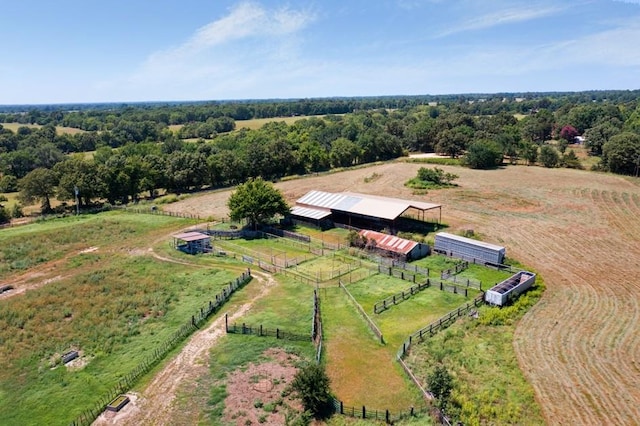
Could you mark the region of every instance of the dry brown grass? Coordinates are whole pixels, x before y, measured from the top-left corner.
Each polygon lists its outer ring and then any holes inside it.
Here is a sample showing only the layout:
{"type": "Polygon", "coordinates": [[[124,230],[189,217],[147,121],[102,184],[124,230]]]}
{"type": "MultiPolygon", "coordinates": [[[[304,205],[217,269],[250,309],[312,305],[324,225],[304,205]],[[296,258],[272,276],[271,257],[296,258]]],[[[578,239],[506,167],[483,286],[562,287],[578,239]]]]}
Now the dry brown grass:
{"type": "MultiPolygon", "coordinates": [[[[471,227],[488,241],[505,245],[508,255],[534,268],[544,276],[548,289],[541,301],[523,319],[515,331],[514,346],[523,372],[533,386],[548,424],[634,424],[640,417],[640,285],[640,180],[620,176],[575,170],[517,166],[500,170],[480,171],[442,166],[445,171],[459,174],[458,188],[431,191],[426,196],[414,196],[402,183],[414,176],[421,165],[396,162],[346,172],[277,183],[290,203],[311,189],[334,191],[352,191],[419,199],[443,204],[443,219],[453,232],[471,227]],[[364,178],[375,172],[382,176],[373,182],[365,183],[364,178]]],[[[230,192],[224,191],[191,198],[164,208],[220,217],[227,214],[226,201],[230,192]]]]}
{"type": "MultiPolygon", "coordinates": [[[[33,129],[37,129],[43,126],[36,124],[7,123],[0,123],[4,128],[16,132],[18,128],[23,127],[28,127],[33,129]]],[[[71,135],[84,132],[84,130],[79,129],[70,127],[56,126],[56,130],[57,134],[71,134],[71,135]]]]}

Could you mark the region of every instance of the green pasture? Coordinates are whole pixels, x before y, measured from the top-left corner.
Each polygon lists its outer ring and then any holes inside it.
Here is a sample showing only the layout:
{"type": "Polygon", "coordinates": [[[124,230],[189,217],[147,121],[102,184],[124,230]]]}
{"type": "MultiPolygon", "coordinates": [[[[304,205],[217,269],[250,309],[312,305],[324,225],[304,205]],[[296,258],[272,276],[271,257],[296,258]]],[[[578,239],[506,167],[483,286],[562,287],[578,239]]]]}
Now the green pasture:
{"type": "Polygon", "coordinates": [[[2,364],[0,371],[0,387],[4,396],[0,401],[0,424],[67,424],[85,409],[93,406],[97,397],[109,391],[119,379],[131,371],[203,307],[237,274],[220,269],[194,269],[188,266],[160,262],[150,257],[113,254],[88,253],[83,255],[79,267],[84,271],[22,295],[4,300],[0,303],[0,357],[2,364]],[[89,362],[84,368],[74,371],[58,364],[59,355],[72,348],[78,348],[84,352],[83,358],[89,362]]]}
{"type": "Polygon", "coordinates": [[[355,266],[345,263],[339,258],[332,256],[325,256],[321,257],[317,257],[308,261],[299,264],[289,269],[313,279],[318,279],[318,281],[325,281],[345,274],[349,271],[355,268],[355,266]]]}
{"type": "Polygon", "coordinates": [[[193,221],[171,217],[137,214],[116,211],[93,215],[83,215],[64,218],[38,221],[25,226],[19,226],[3,229],[0,233],[0,279],[15,273],[25,272],[36,267],[40,264],[70,256],[78,255],[80,251],[92,247],[105,248],[109,247],[121,249],[132,248],[147,243],[151,243],[158,234],[162,235],[193,223],[193,221]]]}
{"type": "Polygon", "coordinates": [[[540,407],[536,401],[532,386],[528,383],[519,367],[517,358],[513,348],[513,335],[517,321],[540,296],[542,283],[539,287],[530,291],[517,300],[514,305],[505,309],[483,306],[478,309],[480,320],[467,317],[462,318],[445,330],[417,345],[413,345],[406,361],[417,376],[426,377],[436,365],[444,365],[454,377],[454,388],[449,406],[449,413],[465,424],[473,425],[486,424],[545,424],[540,407]],[[494,369],[500,374],[486,374],[494,369]]]}
{"type": "Polygon", "coordinates": [[[373,314],[374,303],[411,287],[413,283],[396,278],[378,274],[350,285],[347,287],[354,297],[381,330],[385,340],[394,354],[410,334],[431,323],[449,312],[470,301],[480,292],[470,290],[466,299],[463,295],[442,291],[437,287],[430,287],[379,314],[373,314]]]}
{"type": "Polygon", "coordinates": [[[313,316],[313,287],[299,282],[287,276],[279,274],[274,276],[277,281],[277,285],[269,291],[269,295],[256,301],[248,313],[235,323],[239,325],[243,323],[256,327],[262,324],[265,328],[274,329],[279,328],[284,331],[299,334],[307,334],[311,337],[311,327],[313,316]]]}
{"type": "Polygon", "coordinates": [[[212,240],[212,245],[218,250],[222,250],[246,255],[269,262],[273,259],[282,264],[285,260],[300,259],[310,259],[316,257],[307,250],[299,247],[295,245],[280,241],[276,239],[260,238],[256,239],[212,240]]]}
{"type": "Polygon", "coordinates": [[[327,364],[327,370],[332,382],[332,388],[336,395],[345,405],[359,407],[365,405],[371,409],[386,410],[405,410],[414,405],[418,405],[421,401],[418,390],[405,376],[399,364],[395,359],[395,350],[391,350],[389,346],[382,345],[366,324],[347,297],[346,293],[338,287],[320,289],[324,337],[324,354],[327,364]]]}

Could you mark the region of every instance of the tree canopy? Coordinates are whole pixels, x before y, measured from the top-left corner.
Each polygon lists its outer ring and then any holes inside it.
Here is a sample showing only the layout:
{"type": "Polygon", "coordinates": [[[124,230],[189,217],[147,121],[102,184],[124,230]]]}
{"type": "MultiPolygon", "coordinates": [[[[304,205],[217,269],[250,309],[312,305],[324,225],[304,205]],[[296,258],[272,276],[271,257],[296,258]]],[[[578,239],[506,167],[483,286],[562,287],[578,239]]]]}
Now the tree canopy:
{"type": "Polygon", "coordinates": [[[246,219],[250,225],[254,227],[278,214],[285,215],[289,212],[289,208],[281,192],[270,183],[259,177],[250,180],[238,186],[236,190],[231,194],[227,204],[230,211],[230,216],[232,220],[241,220],[246,219]]]}

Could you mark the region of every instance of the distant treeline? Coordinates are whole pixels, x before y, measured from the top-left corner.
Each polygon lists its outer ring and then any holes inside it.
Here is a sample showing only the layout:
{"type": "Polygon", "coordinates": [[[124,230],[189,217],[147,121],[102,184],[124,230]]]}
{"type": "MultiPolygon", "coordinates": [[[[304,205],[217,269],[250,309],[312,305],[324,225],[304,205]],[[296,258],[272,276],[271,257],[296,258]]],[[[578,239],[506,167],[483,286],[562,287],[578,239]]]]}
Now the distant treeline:
{"type": "Polygon", "coordinates": [[[23,126],[14,131],[0,127],[0,193],[21,189],[26,199],[41,199],[45,208],[49,197],[56,196],[62,200],[74,200],[77,187],[80,204],[89,204],[101,198],[116,204],[138,199],[142,195],[154,195],[160,190],[179,192],[232,185],[256,176],[271,179],[396,158],[408,152],[436,152],[463,159],[463,163],[476,168],[494,167],[504,160],[554,166],[579,167],[579,163],[571,151],[565,152],[567,145],[581,134],[592,155],[602,157],[597,168],[623,174],[637,174],[640,160],[640,113],[638,91],[613,91],[552,94],[459,95],[447,97],[395,97],[175,104],[98,105],[66,110],[46,107],[20,112],[0,114],[0,122],[34,123],[43,126],[38,128],[23,126]],[[237,119],[306,115],[292,124],[275,120],[256,130],[242,129],[235,131],[237,119]],[[56,133],[56,126],[77,127],[86,131],[75,134],[56,133]],[[168,128],[172,124],[184,124],[178,131],[168,128]],[[551,138],[560,141],[552,146],[546,144],[551,138]]]}

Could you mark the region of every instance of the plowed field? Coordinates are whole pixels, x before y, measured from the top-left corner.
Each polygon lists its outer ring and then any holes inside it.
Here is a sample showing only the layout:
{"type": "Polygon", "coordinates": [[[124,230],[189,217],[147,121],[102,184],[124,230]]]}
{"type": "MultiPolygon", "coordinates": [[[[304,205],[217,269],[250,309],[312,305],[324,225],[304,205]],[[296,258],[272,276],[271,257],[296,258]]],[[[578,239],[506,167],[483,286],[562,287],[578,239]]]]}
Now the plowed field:
{"type": "MultiPolygon", "coordinates": [[[[544,276],[548,289],[541,301],[526,315],[517,328],[514,343],[521,367],[533,386],[548,424],[638,424],[640,417],[640,205],[640,180],[584,171],[519,166],[493,171],[477,171],[458,168],[440,167],[459,176],[457,188],[430,192],[426,195],[416,196],[402,184],[415,175],[421,164],[389,163],[382,165],[345,172],[285,182],[277,184],[291,204],[308,190],[352,191],[434,202],[443,204],[443,222],[450,224],[449,232],[470,227],[487,241],[506,246],[508,255],[534,268],[544,276]],[[374,174],[381,175],[367,184],[364,179],[374,174]]],[[[221,217],[227,214],[226,202],[229,192],[216,192],[169,205],[165,209],[221,217]]]]}

